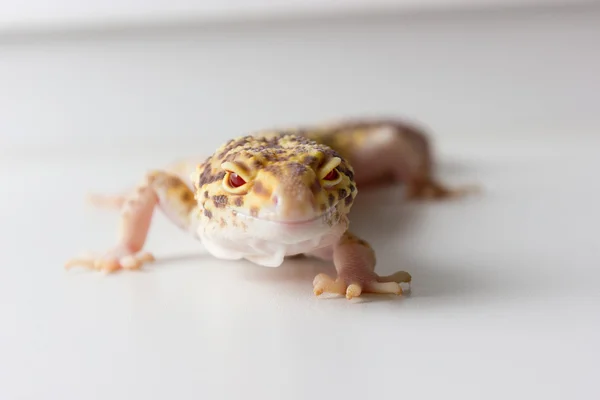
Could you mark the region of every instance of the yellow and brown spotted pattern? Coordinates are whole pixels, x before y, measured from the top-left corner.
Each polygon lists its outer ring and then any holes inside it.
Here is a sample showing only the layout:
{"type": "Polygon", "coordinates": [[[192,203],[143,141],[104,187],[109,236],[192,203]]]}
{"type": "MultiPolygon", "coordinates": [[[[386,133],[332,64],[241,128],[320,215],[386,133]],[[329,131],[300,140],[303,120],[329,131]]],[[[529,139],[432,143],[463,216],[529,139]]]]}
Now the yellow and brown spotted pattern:
{"type": "Polygon", "coordinates": [[[338,125],[323,125],[308,129],[298,129],[297,134],[336,150],[342,156],[347,160],[351,160],[352,155],[363,146],[364,142],[368,137],[371,132],[371,128],[367,126],[355,124],[340,124],[338,125]]]}
{"type": "Polygon", "coordinates": [[[306,213],[322,214],[328,211],[332,211],[332,221],[338,220],[349,212],[357,193],[353,169],[341,155],[328,146],[316,142],[293,131],[266,131],[229,140],[202,164],[198,166],[192,177],[198,207],[199,217],[225,226],[231,221],[231,217],[239,214],[260,218],[262,209],[272,206],[275,192],[285,188],[285,195],[292,199],[311,199],[305,203],[297,202],[296,207],[310,207],[306,213]],[[322,177],[323,171],[336,157],[341,160],[336,168],[341,178],[333,187],[323,184],[322,177]],[[242,190],[236,191],[227,186],[228,169],[234,169],[247,183],[242,190]]]}
{"type": "Polygon", "coordinates": [[[423,164],[429,164],[429,152],[428,139],[424,130],[418,126],[402,120],[386,119],[376,119],[372,120],[347,120],[334,123],[322,124],[307,128],[298,128],[295,130],[296,134],[303,136],[318,143],[323,144],[333,149],[343,156],[348,162],[352,163],[355,156],[365,147],[365,143],[373,133],[383,128],[390,128],[398,135],[398,139],[402,141],[406,147],[411,149],[413,155],[424,159],[423,164]]]}
{"type": "MultiPolygon", "coordinates": [[[[194,194],[183,180],[177,176],[161,171],[153,171],[148,173],[146,178],[148,186],[156,186],[161,188],[161,195],[171,203],[178,205],[182,213],[189,214],[196,205],[194,194]]],[[[138,191],[144,188],[141,186],[138,191]]]]}

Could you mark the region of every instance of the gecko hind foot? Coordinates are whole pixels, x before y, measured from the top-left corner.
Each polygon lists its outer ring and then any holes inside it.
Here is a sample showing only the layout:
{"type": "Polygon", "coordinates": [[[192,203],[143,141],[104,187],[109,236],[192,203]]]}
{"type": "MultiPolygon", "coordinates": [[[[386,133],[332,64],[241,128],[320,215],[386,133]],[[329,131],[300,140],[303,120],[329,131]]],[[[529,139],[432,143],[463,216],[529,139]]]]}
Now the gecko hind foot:
{"type": "Polygon", "coordinates": [[[358,297],[363,293],[388,294],[403,295],[403,290],[399,283],[407,283],[411,281],[411,276],[407,272],[401,271],[390,276],[382,277],[377,276],[372,279],[355,282],[348,282],[340,278],[334,279],[323,273],[316,276],[313,281],[313,290],[315,295],[319,296],[324,293],[343,295],[348,299],[358,297]]]}
{"type": "Polygon", "coordinates": [[[96,194],[92,193],[87,195],[87,202],[93,206],[99,208],[105,208],[109,209],[118,210],[122,208],[128,198],[124,195],[108,195],[96,194]]]}
{"type": "Polygon", "coordinates": [[[118,249],[109,252],[102,256],[84,255],[86,256],[72,258],[65,263],[65,269],[70,269],[76,267],[83,267],[107,273],[115,272],[122,269],[133,270],[140,270],[143,264],[155,261],[154,256],[150,253],[146,252],[137,254],[118,249]]]}
{"type": "Polygon", "coordinates": [[[477,192],[480,190],[478,186],[472,185],[467,185],[455,188],[450,188],[440,183],[430,179],[425,179],[427,180],[415,181],[408,185],[406,189],[406,198],[410,200],[443,200],[453,198],[462,197],[471,193],[477,192]]]}

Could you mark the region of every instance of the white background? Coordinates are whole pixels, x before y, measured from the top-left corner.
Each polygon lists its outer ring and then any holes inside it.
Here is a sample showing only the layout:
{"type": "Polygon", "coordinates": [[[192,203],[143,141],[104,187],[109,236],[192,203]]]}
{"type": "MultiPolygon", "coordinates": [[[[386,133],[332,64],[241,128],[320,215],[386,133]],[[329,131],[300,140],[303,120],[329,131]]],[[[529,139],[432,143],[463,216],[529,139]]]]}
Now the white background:
{"type": "Polygon", "coordinates": [[[6,31],[30,29],[63,29],[98,27],[120,25],[168,23],[186,21],[199,22],[237,20],[251,18],[260,20],[285,17],[313,16],[391,12],[442,11],[461,9],[499,7],[511,7],[559,5],[573,5],[593,3],[589,0],[342,0],[152,0],[108,0],[104,1],[90,0],[55,0],[51,2],[43,0],[30,0],[22,1],[0,0],[0,31],[6,31]]]}
{"type": "Polygon", "coordinates": [[[180,143],[198,139],[198,146],[213,147],[228,136],[272,125],[305,123],[358,115],[398,115],[417,119],[431,128],[436,135],[534,135],[592,133],[597,126],[600,83],[596,76],[600,66],[598,9],[589,7],[573,11],[545,10],[468,13],[453,15],[394,16],[331,20],[234,24],[136,31],[115,30],[102,33],[11,35],[1,38],[0,85],[3,94],[0,98],[0,149],[9,146],[58,145],[63,138],[80,143],[113,143],[115,138],[163,142],[167,138],[180,143]]]}
{"type": "Polygon", "coordinates": [[[598,399],[600,312],[598,229],[600,94],[600,9],[506,11],[359,17],[350,19],[229,23],[220,25],[62,33],[15,33],[0,37],[0,265],[0,399],[89,399],[238,398],[254,396],[269,399],[408,397],[414,399],[598,399]],[[297,259],[274,271],[242,263],[223,263],[205,256],[201,247],[157,215],[147,246],[162,261],[144,271],[105,277],[84,271],[63,272],[62,262],[83,250],[104,250],[114,242],[117,215],[88,208],[83,201],[88,190],[116,192],[136,183],[146,170],[183,155],[207,154],[227,137],[267,126],[363,115],[399,115],[417,119],[431,128],[440,157],[440,174],[451,183],[482,183],[484,190],[480,195],[444,204],[404,205],[397,190],[361,194],[351,220],[356,231],[375,245],[381,274],[407,268],[415,277],[411,296],[401,299],[370,297],[361,302],[315,299],[311,291],[312,277],[329,267],[297,259]]]}

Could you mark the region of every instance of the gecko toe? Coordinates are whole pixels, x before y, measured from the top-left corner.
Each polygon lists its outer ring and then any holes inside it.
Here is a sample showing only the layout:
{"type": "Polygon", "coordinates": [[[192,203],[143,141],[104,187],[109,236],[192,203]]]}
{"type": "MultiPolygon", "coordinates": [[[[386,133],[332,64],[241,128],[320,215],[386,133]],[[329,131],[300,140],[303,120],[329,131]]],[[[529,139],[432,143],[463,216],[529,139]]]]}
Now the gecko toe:
{"type": "Polygon", "coordinates": [[[141,269],[142,265],[149,262],[155,261],[154,257],[151,253],[131,254],[121,254],[121,248],[107,253],[103,256],[98,256],[90,255],[83,257],[78,257],[70,259],[65,263],[65,269],[68,270],[75,267],[81,267],[101,272],[106,274],[110,274],[123,269],[132,270],[136,270],[141,269]]]}
{"type": "Polygon", "coordinates": [[[384,294],[388,294],[403,295],[403,290],[398,282],[374,282],[369,284],[367,288],[369,292],[373,293],[384,294]]]}
{"type": "Polygon", "coordinates": [[[361,296],[365,293],[378,294],[391,294],[399,296],[403,295],[404,291],[401,285],[410,282],[411,279],[409,274],[405,272],[399,272],[388,277],[379,277],[357,281],[349,282],[339,278],[334,279],[324,274],[320,274],[315,277],[313,291],[317,297],[325,293],[329,293],[343,296],[350,300],[361,296]]]}
{"type": "Polygon", "coordinates": [[[353,283],[348,286],[346,290],[346,297],[347,299],[351,299],[355,297],[359,297],[361,295],[362,291],[362,286],[356,283],[353,283]]]}
{"type": "Polygon", "coordinates": [[[316,296],[320,296],[324,293],[328,293],[340,295],[346,295],[347,288],[343,281],[339,280],[335,280],[325,274],[318,274],[313,281],[313,291],[316,296]]]}

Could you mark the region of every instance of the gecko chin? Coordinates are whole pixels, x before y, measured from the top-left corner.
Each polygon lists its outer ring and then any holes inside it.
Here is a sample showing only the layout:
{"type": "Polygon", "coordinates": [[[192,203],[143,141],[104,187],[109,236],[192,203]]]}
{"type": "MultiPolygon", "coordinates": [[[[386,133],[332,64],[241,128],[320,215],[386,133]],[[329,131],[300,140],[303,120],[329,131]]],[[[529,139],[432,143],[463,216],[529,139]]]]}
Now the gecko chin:
{"type": "Polygon", "coordinates": [[[301,219],[278,219],[276,215],[264,215],[251,216],[238,211],[224,209],[221,215],[226,223],[224,226],[208,224],[199,230],[198,234],[208,251],[219,258],[236,259],[244,258],[261,265],[273,267],[279,266],[285,257],[310,252],[334,245],[348,228],[348,217],[335,206],[321,214],[301,219]]]}
{"type": "Polygon", "coordinates": [[[285,257],[301,254],[307,254],[325,248],[333,246],[348,228],[348,218],[342,203],[338,203],[320,213],[311,212],[307,210],[301,213],[282,213],[275,209],[267,210],[251,215],[243,209],[224,207],[213,213],[209,222],[199,227],[197,233],[205,248],[216,257],[226,259],[246,259],[263,266],[276,267],[282,264],[285,257]]]}
{"type": "Polygon", "coordinates": [[[344,217],[331,226],[320,218],[310,221],[298,223],[291,223],[264,220],[255,218],[247,221],[246,228],[230,230],[226,232],[211,233],[207,230],[198,233],[206,249],[216,257],[233,260],[238,259],[246,259],[256,264],[268,267],[277,267],[281,265],[286,257],[302,254],[309,254],[322,249],[330,248],[337,243],[348,227],[348,220],[344,217]]]}

